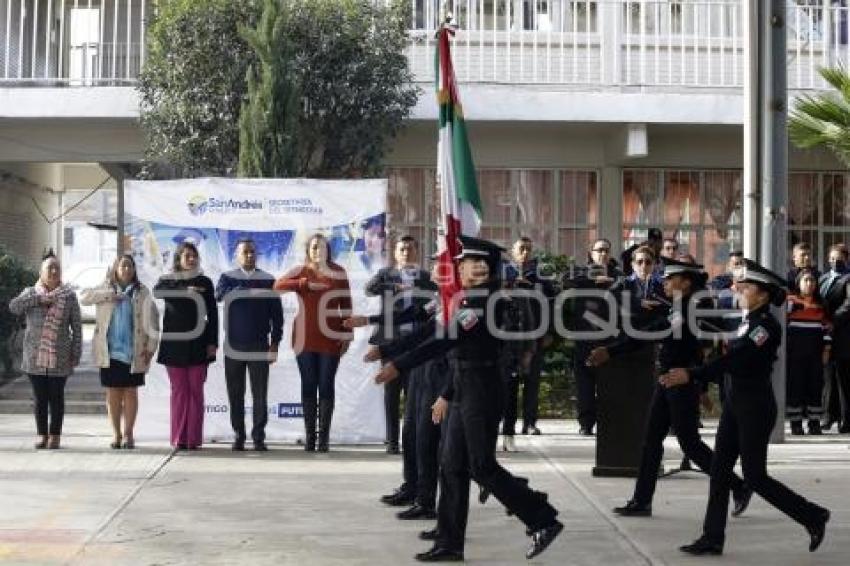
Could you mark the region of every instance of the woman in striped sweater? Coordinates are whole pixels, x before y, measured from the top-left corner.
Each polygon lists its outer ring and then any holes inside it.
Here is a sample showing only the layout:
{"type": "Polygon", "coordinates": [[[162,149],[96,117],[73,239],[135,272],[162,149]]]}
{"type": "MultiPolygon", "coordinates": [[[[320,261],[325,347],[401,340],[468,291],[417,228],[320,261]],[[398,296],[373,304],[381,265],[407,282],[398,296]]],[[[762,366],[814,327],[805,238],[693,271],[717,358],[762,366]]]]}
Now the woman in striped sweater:
{"type": "Polygon", "coordinates": [[[822,406],[823,372],[830,353],[830,325],[827,312],[819,295],[816,274],[812,269],[804,268],[799,271],[796,280],[796,293],[788,297],[787,358],[788,362],[786,413],[791,423],[792,436],[804,435],[803,419],[807,417],[809,434],[816,435],[822,434],[820,424],[823,411],[822,406]]]}

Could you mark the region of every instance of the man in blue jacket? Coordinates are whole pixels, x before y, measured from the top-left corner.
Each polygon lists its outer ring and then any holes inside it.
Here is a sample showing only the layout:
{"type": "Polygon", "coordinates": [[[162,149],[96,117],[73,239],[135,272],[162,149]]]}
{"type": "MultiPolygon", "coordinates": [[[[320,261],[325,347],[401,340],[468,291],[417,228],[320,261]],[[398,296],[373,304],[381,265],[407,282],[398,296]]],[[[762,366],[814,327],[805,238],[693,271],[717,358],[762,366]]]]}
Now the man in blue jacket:
{"type": "Polygon", "coordinates": [[[269,366],[277,360],[278,347],[282,337],[283,321],[282,305],[279,296],[271,290],[274,282],[274,276],[256,267],[256,245],[253,240],[243,238],[236,246],[236,260],[239,267],[221,275],[216,287],[216,300],[224,303],[224,312],[226,333],[225,354],[225,376],[229,398],[231,422],[235,435],[232,450],[243,451],[246,439],[245,410],[246,370],[249,375],[253,405],[253,426],[251,434],[255,451],[266,451],[265,429],[268,419],[268,405],[267,401],[269,366]]]}

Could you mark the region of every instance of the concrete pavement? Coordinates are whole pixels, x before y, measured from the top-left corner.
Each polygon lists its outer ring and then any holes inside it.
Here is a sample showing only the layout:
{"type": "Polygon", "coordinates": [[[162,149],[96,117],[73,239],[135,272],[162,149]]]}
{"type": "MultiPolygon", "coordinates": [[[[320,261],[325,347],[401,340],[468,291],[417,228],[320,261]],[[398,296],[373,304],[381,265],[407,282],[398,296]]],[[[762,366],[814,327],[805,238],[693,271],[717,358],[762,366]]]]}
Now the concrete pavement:
{"type": "MultiPolygon", "coordinates": [[[[0,564],[142,565],[205,564],[264,565],[409,564],[413,554],[429,546],[416,538],[417,531],[433,526],[431,522],[402,522],[376,498],[399,484],[401,462],[377,446],[337,446],[328,454],[307,454],[294,445],[273,445],[269,453],[232,453],[227,445],[213,445],[196,452],[172,453],[165,444],[142,443],[135,451],[109,450],[109,428],[104,416],[68,415],[62,451],[37,451],[31,449],[33,422],[29,415],[0,415],[0,564]]],[[[683,473],[660,481],[652,518],[627,520],[613,517],[609,510],[630,496],[632,480],[591,477],[595,440],[579,436],[574,421],[545,421],[544,437],[518,437],[519,452],[499,456],[510,470],[529,477],[534,487],[548,492],[567,529],[548,551],[530,563],[570,565],[723,563],[749,565],[847,564],[850,548],[850,454],[847,437],[804,438],[771,448],[771,474],[834,512],[823,547],[815,555],[807,552],[808,538],[803,529],[756,497],[744,518],[730,520],[725,555],[719,558],[685,558],[676,547],[698,536],[707,494],[708,480],[699,473],[683,473]]],[[[492,501],[484,506],[472,501],[466,552],[467,562],[485,564],[523,564],[527,541],[521,524],[492,501]]],[[[668,439],[667,465],[676,466],[680,457],[674,439],[668,439]]],[[[714,443],[709,426],[708,443],[714,443]]]]}

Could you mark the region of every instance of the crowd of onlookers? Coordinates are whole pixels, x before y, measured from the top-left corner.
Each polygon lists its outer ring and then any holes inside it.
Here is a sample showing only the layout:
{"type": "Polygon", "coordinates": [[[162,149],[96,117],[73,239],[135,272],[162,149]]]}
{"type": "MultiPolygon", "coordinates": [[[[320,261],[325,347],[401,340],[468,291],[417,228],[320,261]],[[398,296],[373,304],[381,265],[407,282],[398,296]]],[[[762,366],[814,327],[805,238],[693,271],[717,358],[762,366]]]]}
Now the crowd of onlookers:
{"type": "MultiPolygon", "coordinates": [[[[279,292],[298,293],[300,306],[291,341],[300,373],[306,450],[327,450],[334,405],[336,371],[351,339],[351,329],[368,321],[346,322],[352,315],[348,279],[344,269],[332,261],[327,238],[317,233],[307,243],[304,263],[278,278],[256,267],[256,246],[249,238],[238,243],[235,269],[221,275],[216,284],[203,274],[198,249],[186,241],[175,251],[172,268],[151,290],[139,281],[132,255],[118,256],[102,284],[79,293],[81,303],[96,306],[96,323],[92,345],[93,360],[99,368],[113,432],[112,448],[133,448],[138,392],[153,361],[165,365],[171,385],[171,444],[178,449],[197,449],[203,441],[204,391],[208,365],[219,355],[218,303],[224,303],[225,369],[235,450],[243,450],[249,435],[245,427],[244,402],[247,378],[253,397],[253,427],[249,433],[255,450],[265,450],[269,365],[276,362],[284,324],[279,292]],[[155,299],[160,299],[165,312],[160,313],[155,299]]],[[[839,423],[839,433],[850,433],[850,267],[846,245],[832,245],[822,272],[813,263],[812,248],[804,242],[795,244],[792,253],[792,266],[787,275],[787,414],[793,434],[819,434],[839,423]]],[[[38,281],[10,302],[10,311],[27,319],[22,368],[32,383],[39,448],[59,448],[62,429],[65,381],[80,361],[83,343],[78,295],[62,282],[60,262],[51,255],[42,262],[38,281]]],[[[613,258],[611,241],[598,238],[589,249],[587,268],[558,282],[541,275],[531,239],[519,238],[504,261],[503,282],[506,288],[535,288],[551,299],[560,287],[570,287],[580,280],[584,286],[621,295],[626,290],[637,319],[669,305],[660,276],[668,259],[697,264],[697,258],[679,251],[679,242],[651,228],[647,241],[624,250],[619,263],[613,258]]],[[[537,417],[543,354],[551,335],[509,344],[509,367],[505,374],[506,408],[502,428],[504,450],[512,450],[518,417],[519,386],[523,386],[522,434],[538,434],[537,417]]],[[[402,296],[415,287],[435,294],[437,288],[416,258],[418,243],[409,236],[396,241],[394,262],[367,283],[367,294],[397,295],[394,308],[411,304],[415,298],[402,296]]],[[[581,433],[592,436],[596,422],[596,369],[585,362],[599,341],[577,339],[573,357],[578,419],[581,433]]],[[[727,272],[706,282],[717,308],[731,310],[737,307],[732,273],[744,263],[741,252],[730,253],[727,272]]],[[[385,388],[388,452],[399,453],[399,401],[404,382],[400,379],[385,388]]],[[[591,311],[602,316],[609,307],[604,298],[583,297],[574,312],[572,329],[593,328],[582,314],[591,311]]],[[[524,325],[535,328],[541,311],[532,304],[524,325]]],[[[397,322],[396,331],[402,335],[412,330],[414,322],[397,322]]],[[[380,324],[372,343],[380,343],[380,324]]]]}

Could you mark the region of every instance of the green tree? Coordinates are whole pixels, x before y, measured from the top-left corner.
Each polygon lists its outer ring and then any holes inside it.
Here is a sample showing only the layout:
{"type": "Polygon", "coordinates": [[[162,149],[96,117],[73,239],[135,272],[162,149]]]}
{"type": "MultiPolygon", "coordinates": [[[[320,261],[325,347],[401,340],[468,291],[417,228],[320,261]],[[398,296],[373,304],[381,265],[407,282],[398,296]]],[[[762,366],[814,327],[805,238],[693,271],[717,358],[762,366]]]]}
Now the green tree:
{"type": "Polygon", "coordinates": [[[300,102],[299,82],[295,67],[295,50],[289,34],[288,20],[289,16],[288,6],[278,0],[265,0],[262,16],[256,28],[242,28],[241,34],[255,52],[258,61],[256,69],[252,65],[247,72],[247,100],[243,103],[239,120],[239,158],[238,175],[244,177],[289,177],[295,168],[298,134],[300,102]]]}
{"type": "Polygon", "coordinates": [[[256,30],[245,35],[254,49],[260,65],[249,77],[249,100],[241,129],[243,142],[253,146],[242,148],[240,173],[291,177],[342,178],[370,177],[379,174],[388,142],[396,135],[417,99],[418,89],[413,85],[406,55],[408,15],[405,2],[397,1],[388,6],[360,0],[268,0],[265,4],[265,14],[256,30]],[[291,98],[297,91],[300,95],[296,105],[291,98]],[[293,120],[291,112],[296,110],[298,119],[293,120]]]}
{"type": "Polygon", "coordinates": [[[33,285],[37,279],[37,273],[4,247],[0,245],[0,364],[3,368],[3,375],[9,375],[13,372],[12,361],[13,361],[11,340],[14,336],[15,331],[20,325],[20,318],[12,314],[8,308],[9,301],[20,293],[25,287],[33,285]]]}
{"type": "Polygon", "coordinates": [[[805,95],[798,98],[789,117],[788,128],[790,140],[797,146],[806,149],[824,147],[830,150],[846,165],[850,166],[850,79],[844,66],[840,65],[836,68],[819,68],[819,73],[834,90],[813,95],[805,95]]]}
{"type": "Polygon", "coordinates": [[[141,121],[145,137],[146,163],[142,175],[150,178],[193,177],[206,175],[229,176],[235,174],[238,158],[239,135],[237,126],[240,111],[246,92],[245,72],[255,59],[254,51],[238,32],[239,26],[252,25],[256,19],[257,9],[255,0],[165,0],[160,2],[158,14],[148,29],[148,49],[144,67],[140,75],[141,121]]]}

